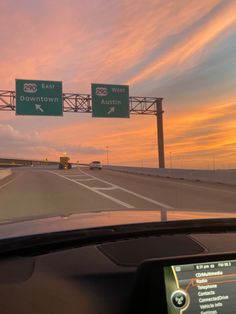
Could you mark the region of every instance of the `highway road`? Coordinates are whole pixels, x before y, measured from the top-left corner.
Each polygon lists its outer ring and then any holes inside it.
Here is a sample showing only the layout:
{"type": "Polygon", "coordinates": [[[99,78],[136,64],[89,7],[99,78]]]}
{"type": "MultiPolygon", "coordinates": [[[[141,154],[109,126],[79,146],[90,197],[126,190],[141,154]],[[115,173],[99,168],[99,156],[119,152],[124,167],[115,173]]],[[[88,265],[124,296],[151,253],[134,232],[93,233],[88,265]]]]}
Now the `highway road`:
{"type": "Polygon", "coordinates": [[[236,187],[219,184],[210,184],[172,179],[168,179],[116,172],[109,170],[90,170],[86,167],[75,168],[67,171],[61,170],[57,170],[54,166],[49,167],[22,168],[14,168],[12,176],[0,181],[0,220],[42,215],[52,215],[85,212],[96,210],[137,209],[163,209],[174,210],[178,209],[185,210],[189,210],[227,212],[236,212],[236,187]]]}

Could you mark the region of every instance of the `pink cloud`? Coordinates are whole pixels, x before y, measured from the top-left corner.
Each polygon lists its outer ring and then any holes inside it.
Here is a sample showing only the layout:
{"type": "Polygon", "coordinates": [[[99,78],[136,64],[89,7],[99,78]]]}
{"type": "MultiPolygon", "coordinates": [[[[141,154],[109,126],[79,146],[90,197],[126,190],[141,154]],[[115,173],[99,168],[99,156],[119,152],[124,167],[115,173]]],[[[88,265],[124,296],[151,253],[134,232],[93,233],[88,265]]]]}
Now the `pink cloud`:
{"type": "Polygon", "coordinates": [[[198,19],[209,11],[217,4],[218,0],[212,0],[207,2],[191,1],[166,2],[160,1],[147,1],[143,2],[135,1],[122,1],[110,3],[106,1],[98,1],[88,5],[80,2],[73,2],[61,1],[59,6],[56,1],[42,1],[38,11],[36,7],[33,11],[33,6],[27,9],[19,9],[14,11],[14,7],[10,8],[11,18],[5,13],[7,5],[0,7],[2,14],[0,23],[1,31],[0,38],[8,43],[0,48],[2,57],[0,60],[1,76],[3,88],[14,87],[14,78],[39,78],[64,80],[67,91],[89,91],[91,82],[115,80],[115,76],[135,67],[151,53],[153,49],[161,48],[163,41],[169,36],[177,34],[187,27],[191,26],[198,19]]]}

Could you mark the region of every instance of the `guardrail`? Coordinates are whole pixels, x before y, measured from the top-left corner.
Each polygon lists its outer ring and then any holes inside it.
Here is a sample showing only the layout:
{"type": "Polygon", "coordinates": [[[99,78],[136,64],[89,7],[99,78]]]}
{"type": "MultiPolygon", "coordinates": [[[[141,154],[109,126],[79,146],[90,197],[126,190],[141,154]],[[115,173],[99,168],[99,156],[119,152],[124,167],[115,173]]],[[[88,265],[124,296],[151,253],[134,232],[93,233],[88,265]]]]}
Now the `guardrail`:
{"type": "Polygon", "coordinates": [[[184,180],[197,181],[209,183],[218,183],[232,185],[236,185],[236,170],[203,170],[181,169],[170,169],[148,168],[135,167],[121,166],[116,166],[110,165],[112,166],[104,166],[105,169],[129,173],[146,175],[153,176],[168,178],[180,179],[184,180]]]}
{"type": "Polygon", "coordinates": [[[0,180],[1,180],[11,175],[12,173],[11,169],[0,169],[0,180]]]}

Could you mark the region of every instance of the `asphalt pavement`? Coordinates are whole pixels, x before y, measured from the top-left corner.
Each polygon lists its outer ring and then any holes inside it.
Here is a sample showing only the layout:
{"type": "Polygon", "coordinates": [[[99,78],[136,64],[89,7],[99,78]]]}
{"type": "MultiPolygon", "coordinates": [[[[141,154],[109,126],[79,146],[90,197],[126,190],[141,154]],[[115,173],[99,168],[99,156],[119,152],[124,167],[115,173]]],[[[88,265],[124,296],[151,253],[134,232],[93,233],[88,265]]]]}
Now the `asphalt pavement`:
{"type": "Polygon", "coordinates": [[[212,184],[172,179],[152,177],[141,175],[122,173],[109,170],[90,170],[86,167],[81,167],[68,170],[59,170],[54,167],[13,168],[13,174],[9,177],[0,181],[0,220],[34,216],[66,214],[98,210],[137,209],[151,209],[184,210],[220,212],[232,212],[236,213],[236,187],[220,184],[212,184]]]}

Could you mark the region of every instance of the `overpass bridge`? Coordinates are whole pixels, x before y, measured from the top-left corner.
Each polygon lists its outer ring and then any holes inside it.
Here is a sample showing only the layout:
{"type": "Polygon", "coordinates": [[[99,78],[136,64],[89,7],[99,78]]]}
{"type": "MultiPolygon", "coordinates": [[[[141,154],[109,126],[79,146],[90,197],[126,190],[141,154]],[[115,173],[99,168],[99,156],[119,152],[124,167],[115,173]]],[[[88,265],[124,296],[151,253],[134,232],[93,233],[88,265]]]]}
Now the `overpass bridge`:
{"type": "Polygon", "coordinates": [[[10,158],[0,157],[0,167],[19,167],[23,166],[42,165],[58,165],[59,161],[52,161],[44,160],[30,159],[12,158],[10,158]]]}

